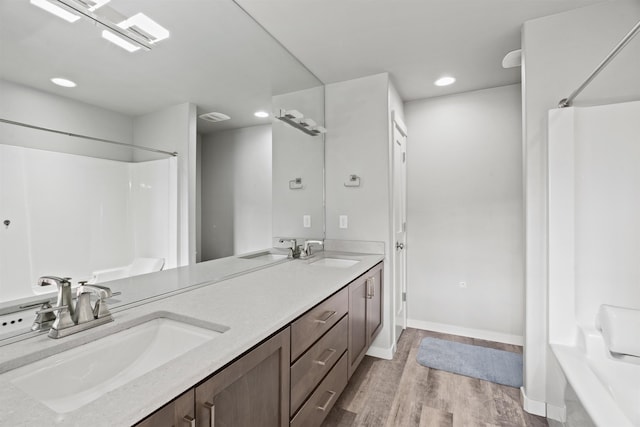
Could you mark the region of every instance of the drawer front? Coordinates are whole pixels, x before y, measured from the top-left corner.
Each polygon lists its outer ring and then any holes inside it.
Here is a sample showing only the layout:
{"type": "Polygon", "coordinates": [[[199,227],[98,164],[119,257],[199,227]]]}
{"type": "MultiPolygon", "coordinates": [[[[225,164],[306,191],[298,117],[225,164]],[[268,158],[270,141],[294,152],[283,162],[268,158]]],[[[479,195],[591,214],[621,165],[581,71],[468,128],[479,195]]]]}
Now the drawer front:
{"type": "Polygon", "coordinates": [[[291,360],[294,361],[312,345],[317,340],[343,317],[348,312],[348,289],[345,288],[309,311],[293,323],[291,327],[291,360]]]}
{"type": "Polygon", "coordinates": [[[290,423],[290,427],[315,427],[320,426],[332,408],[347,384],[347,354],[345,353],[330,372],[320,384],[316,390],[306,402],[290,423]]]}
{"type": "Polygon", "coordinates": [[[347,348],[348,340],[348,315],[343,317],[340,321],[305,353],[295,363],[291,368],[291,415],[295,413],[320,381],[334,365],[347,348]]]}

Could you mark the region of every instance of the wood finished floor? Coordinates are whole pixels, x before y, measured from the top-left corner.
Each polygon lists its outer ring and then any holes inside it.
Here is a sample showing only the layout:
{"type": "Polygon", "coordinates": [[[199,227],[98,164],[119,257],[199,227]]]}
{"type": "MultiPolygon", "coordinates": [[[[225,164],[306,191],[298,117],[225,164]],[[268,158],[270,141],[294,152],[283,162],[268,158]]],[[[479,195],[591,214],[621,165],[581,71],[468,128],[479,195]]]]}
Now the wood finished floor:
{"type": "Polygon", "coordinates": [[[547,419],[529,414],[522,409],[519,389],[425,367],[417,363],[416,357],[420,341],[427,336],[521,353],[523,348],[517,346],[409,328],[404,331],[398,343],[398,350],[393,360],[384,360],[366,356],[325,421],[323,427],[379,426],[394,427],[440,427],[547,426],[547,419]]]}

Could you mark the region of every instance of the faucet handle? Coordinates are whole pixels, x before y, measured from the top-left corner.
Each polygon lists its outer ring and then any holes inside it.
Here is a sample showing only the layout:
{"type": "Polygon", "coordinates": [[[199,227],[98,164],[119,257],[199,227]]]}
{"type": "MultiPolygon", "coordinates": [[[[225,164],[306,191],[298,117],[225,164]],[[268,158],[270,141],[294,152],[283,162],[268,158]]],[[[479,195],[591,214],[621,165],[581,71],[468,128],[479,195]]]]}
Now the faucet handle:
{"type": "Polygon", "coordinates": [[[55,276],[43,276],[38,279],[37,285],[42,286],[57,285],[58,287],[72,284],[70,283],[71,278],[67,277],[63,278],[55,276]]]}
{"type": "Polygon", "coordinates": [[[82,284],[77,288],[78,296],[91,292],[97,293],[98,299],[93,308],[93,317],[96,319],[106,317],[111,315],[105,300],[113,296],[114,294],[109,287],[104,286],[100,285],[90,285],[82,284]]]}

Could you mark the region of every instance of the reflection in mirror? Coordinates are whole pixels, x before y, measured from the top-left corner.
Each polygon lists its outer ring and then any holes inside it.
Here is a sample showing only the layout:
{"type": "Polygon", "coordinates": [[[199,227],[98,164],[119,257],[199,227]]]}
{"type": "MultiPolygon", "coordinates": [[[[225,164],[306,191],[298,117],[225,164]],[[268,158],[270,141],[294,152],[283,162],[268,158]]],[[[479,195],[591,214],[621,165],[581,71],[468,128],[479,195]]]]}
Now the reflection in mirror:
{"type": "Polygon", "coordinates": [[[113,0],[92,12],[104,25],[84,17],[70,23],[24,0],[0,0],[0,222],[0,324],[7,323],[0,336],[28,330],[34,316],[17,308],[40,305],[40,300],[54,297],[53,290],[35,287],[38,276],[51,275],[105,283],[122,294],[111,301],[111,307],[122,307],[208,281],[213,281],[268,264],[268,258],[222,258],[191,270],[175,269],[168,286],[157,287],[153,271],[184,266],[203,260],[271,248],[273,236],[284,235],[323,237],[323,194],[321,178],[323,167],[322,136],[316,138],[317,144],[310,147],[299,130],[299,145],[279,151],[279,121],[273,124],[279,97],[311,91],[309,100],[297,96],[283,108],[300,109],[323,125],[322,84],[231,0],[193,0],[173,2],[113,0]],[[272,200],[280,189],[278,174],[303,175],[310,188],[300,200],[272,200]],[[168,31],[159,35],[150,30],[130,35],[128,20],[142,13],[168,31]],[[199,114],[220,111],[231,119],[213,123],[198,119],[199,114]],[[58,87],[50,81],[57,76],[74,81],[76,87],[58,87]],[[116,39],[130,36],[140,49],[129,49],[116,39]],[[303,214],[312,215],[312,232],[303,227],[303,214]],[[299,229],[281,229],[280,223],[298,223],[299,229]],[[123,24],[105,34],[107,24],[123,24]],[[256,111],[268,112],[268,118],[253,116],[256,111]],[[213,212],[222,212],[220,220],[213,212]]]}

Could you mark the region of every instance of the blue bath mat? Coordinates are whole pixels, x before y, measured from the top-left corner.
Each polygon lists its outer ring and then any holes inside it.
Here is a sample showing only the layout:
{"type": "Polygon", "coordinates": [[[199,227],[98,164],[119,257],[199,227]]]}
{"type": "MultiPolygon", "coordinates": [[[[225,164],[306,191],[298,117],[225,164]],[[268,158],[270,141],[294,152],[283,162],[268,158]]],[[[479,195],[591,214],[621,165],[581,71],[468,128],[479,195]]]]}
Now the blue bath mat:
{"type": "Polygon", "coordinates": [[[523,360],[522,355],[511,352],[428,337],[421,341],[417,357],[418,363],[427,367],[463,375],[513,387],[521,387],[523,383],[523,360]]]}

